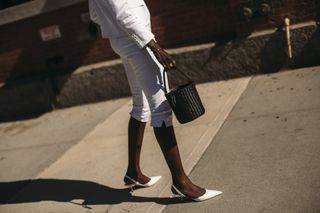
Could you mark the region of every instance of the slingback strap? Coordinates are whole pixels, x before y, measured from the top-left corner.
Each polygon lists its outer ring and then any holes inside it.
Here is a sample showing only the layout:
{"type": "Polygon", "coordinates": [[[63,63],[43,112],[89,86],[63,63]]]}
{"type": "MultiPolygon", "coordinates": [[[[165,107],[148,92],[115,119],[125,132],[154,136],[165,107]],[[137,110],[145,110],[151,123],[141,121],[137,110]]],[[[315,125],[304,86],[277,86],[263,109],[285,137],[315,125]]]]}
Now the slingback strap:
{"type": "Polygon", "coordinates": [[[139,182],[126,175],[125,178],[129,179],[132,183],[137,184],[135,185],[139,184],[139,182]]]}

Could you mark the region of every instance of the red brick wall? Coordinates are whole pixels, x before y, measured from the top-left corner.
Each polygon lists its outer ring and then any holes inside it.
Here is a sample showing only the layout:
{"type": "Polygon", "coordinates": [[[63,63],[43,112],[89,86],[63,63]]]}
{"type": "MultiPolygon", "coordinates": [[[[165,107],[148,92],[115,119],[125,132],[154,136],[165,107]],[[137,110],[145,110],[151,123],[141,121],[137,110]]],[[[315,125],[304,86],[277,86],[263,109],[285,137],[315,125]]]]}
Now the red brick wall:
{"type": "MultiPolygon", "coordinates": [[[[46,60],[55,56],[63,57],[63,61],[53,67],[54,72],[70,72],[82,65],[89,64],[117,57],[112,51],[107,41],[100,38],[96,38],[83,41],[79,41],[76,39],[80,32],[84,28],[80,18],[81,13],[88,12],[87,3],[83,3],[59,10],[0,26],[0,35],[1,39],[0,48],[0,83],[9,80],[44,74],[49,70],[46,60]],[[60,26],[62,38],[46,42],[42,42],[39,33],[39,29],[56,24],[60,26]]],[[[242,0],[166,0],[162,1],[154,0],[145,0],[151,11],[152,19],[153,31],[156,35],[158,41],[165,47],[174,47],[223,39],[236,35],[243,36],[247,35],[254,31],[277,26],[281,23],[284,16],[288,16],[292,18],[292,22],[296,23],[315,19],[319,10],[320,0],[273,0],[274,14],[271,21],[267,19],[255,20],[247,23],[240,21],[237,15],[238,4],[242,0]]]]}
{"type": "Polygon", "coordinates": [[[149,0],[147,3],[151,11],[152,17],[153,30],[157,37],[157,40],[162,44],[167,47],[179,46],[188,43],[197,43],[205,41],[211,41],[216,38],[220,38],[232,34],[234,30],[234,25],[228,1],[222,0],[175,0],[167,1],[149,0]]]}
{"type": "Polygon", "coordinates": [[[74,69],[83,64],[93,63],[101,60],[105,60],[110,58],[115,57],[112,51],[107,45],[107,41],[94,39],[80,42],[76,39],[82,29],[83,24],[80,17],[80,13],[87,12],[88,9],[86,4],[81,4],[33,17],[20,21],[8,24],[0,27],[0,36],[2,40],[0,48],[0,82],[9,79],[24,78],[30,76],[42,74],[46,74],[48,71],[47,59],[57,56],[62,56],[64,61],[55,68],[65,72],[74,69]],[[55,24],[59,25],[62,36],[61,38],[42,43],[39,31],[41,28],[55,24]]]}

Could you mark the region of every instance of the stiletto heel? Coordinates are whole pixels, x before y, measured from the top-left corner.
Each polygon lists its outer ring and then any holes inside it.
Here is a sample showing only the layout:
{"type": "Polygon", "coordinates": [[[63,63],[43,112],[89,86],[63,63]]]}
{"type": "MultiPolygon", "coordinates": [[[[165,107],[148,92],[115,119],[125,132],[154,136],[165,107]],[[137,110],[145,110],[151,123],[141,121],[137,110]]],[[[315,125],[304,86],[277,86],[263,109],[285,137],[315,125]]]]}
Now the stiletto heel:
{"type": "Polygon", "coordinates": [[[181,198],[179,199],[183,200],[183,197],[180,195],[173,193],[170,198],[181,198]]]}
{"type": "Polygon", "coordinates": [[[172,185],[171,190],[173,194],[171,197],[174,198],[180,198],[182,201],[185,196],[185,195],[178,190],[174,185],[172,185]]]}
{"type": "Polygon", "coordinates": [[[131,191],[133,191],[133,187],[135,186],[146,187],[150,187],[152,186],[160,180],[162,176],[157,176],[149,177],[150,179],[147,183],[143,184],[126,175],[125,178],[126,178],[132,182],[131,184],[125,184],[125,185],[130,187],[131,189],[131,191]]]}
{"type": "Polygon", "coordinates": [[[196,198],[192,198],[187,196],[181,192],[173,185],[172,184],[172,189],[171,189],[174,194],[173,189],[176,193],[176,195],[180,196],[182,200],[185,197],[193,200],[198,202],[207,200],[214,197],[219,195],[223,193],[221,191],[211,190],[205,189],[206,192],[202,195],[196,198]]]}

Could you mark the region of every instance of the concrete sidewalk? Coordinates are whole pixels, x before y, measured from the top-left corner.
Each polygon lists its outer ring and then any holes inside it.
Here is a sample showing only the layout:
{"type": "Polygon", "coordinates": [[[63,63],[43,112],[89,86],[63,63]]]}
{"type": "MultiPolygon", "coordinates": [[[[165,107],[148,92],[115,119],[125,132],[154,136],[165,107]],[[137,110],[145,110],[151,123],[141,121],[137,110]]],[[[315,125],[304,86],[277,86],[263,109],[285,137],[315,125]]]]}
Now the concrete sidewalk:
{"type": "Polygon", "coordinates": [[[4,123],[0,123],[0,167],[3,172],[0,173],[0,182],[28,179],[34,178],[46,168],[60,157],[68,149],[78,142],[95,128],[98,124],[102,122],[116,110],[130,99],[126,98],[70,108],[62,110],[56,110],[33,119],[4,123]]]}
{"type": "Polygon", "coordinates": [[[171,198],[170,188],[171,184],[170,175],[150,127],[146,131],[141,161],[143,171],[148,175],[162,175],[163,177],[158,184],[151,188],[135,190],[131,196],[129,189],[125,188],[122,181],[127,164],[127,122],[131,102],[127,101],[113,113],[109,115],[83,138],[70,148],[60,157],[35,176],[33,181],[14,178],[0,182],[0,188],[10,192],[22,185],[27,186],[0,205],[0,213],[11,212],[38,213],[49,212],[146,212],[223,212],[318,212],[320,208],[315,201],[319,200],[319,159],[320,150],[319,121],[320,67],[311,68],[268,75],[204,84],[197,86],[207,111],[204,117],[185,125],[176,124],[176,132],[182,158],[185,168],[195,182],[203,186],[223,191],[224,195],[202,203],[190,203],[171,198]]]}
{"type": "MultiPolygon", "coordinates": [[[[163,175],[162,181],[152,188],[135,190],[132,197],[128,189],[124,188],[122,180],[127,164],[127,131],[128,113],[131,107],[131,101],[128,101],[121,107],[107,118],[75,145],[70,148],[57,160],[36,176],[32,182],[26,180],[16,179],[0,183],[7,191],[15,190],[17,186],[27,186],[18,193],[14,195],[0,207],[0,212],[42,212],[89,212],[116,212],[161,212],[168,203],[178,201],[170,199],[171,194],[170,189],[171,182],[170,175],[160,150],[150,127],[146,128],[145,141],[142,153],[142,169],[148,175],[163,175]]],[[[176,132],[185,168],[189,173],[208,146],[250,81],[250,77],[233,80],[199,85],[198,89],[207,111],[206,115],[187,125],[176,125],[176,132]]],[[[17,157],[17,160],[24,160],[17,157]]],[[[35,133],[33,137],[37,137],[35,133]]]]}

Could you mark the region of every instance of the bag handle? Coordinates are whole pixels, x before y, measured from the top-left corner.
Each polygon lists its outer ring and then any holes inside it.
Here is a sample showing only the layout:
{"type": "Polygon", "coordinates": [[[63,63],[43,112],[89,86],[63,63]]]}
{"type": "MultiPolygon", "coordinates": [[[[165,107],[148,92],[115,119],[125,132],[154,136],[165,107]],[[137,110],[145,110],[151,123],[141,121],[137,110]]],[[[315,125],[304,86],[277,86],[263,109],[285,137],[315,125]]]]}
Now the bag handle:
{"type": "MultiPolygon", "coordinates": [[[[168,70],[164,70],[163,73],[163,75],[164,89],[166,95],[168,93],[166,81],[166,77],[168,70]]],[[[191,81],[193,80],[180,69],[177,67],[173,70],[179,71],[184,77],[190,81],[191,81]]],[[[172,70],[171,70],[169,71],[174,71],[172,70]]]]}

